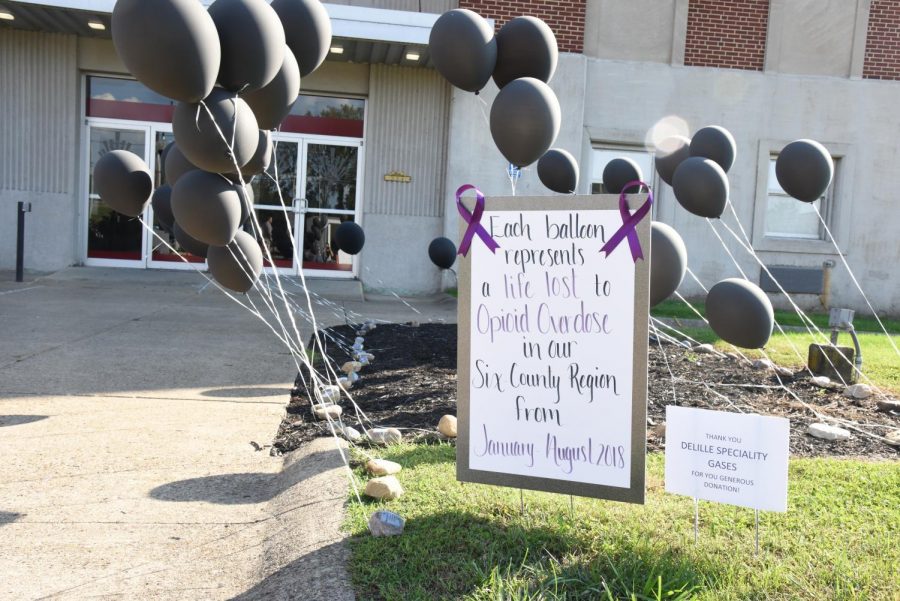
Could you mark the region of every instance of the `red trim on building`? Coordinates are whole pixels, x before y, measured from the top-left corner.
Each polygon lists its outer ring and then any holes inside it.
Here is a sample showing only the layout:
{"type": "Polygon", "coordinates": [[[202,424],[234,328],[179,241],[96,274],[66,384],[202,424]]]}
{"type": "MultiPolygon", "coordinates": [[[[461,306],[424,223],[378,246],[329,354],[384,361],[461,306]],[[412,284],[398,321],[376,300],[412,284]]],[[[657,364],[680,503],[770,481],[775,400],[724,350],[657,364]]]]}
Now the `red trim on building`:
{"type": "Polygon", "coordinates": [[[107,100],[92,98],[88,100],[87,115],[93,117],[102,117],[129,120],[171,123],[175,107],[174,105],[163,105],[144,103],[107,100]]]}
{"type": "Polygon", "coordinates": [[[364,134],[364,122],[360,120],[310,116],[289,115],[281,125],[281,131],[286,132],[351,137],[362,138],[364,134]]]}

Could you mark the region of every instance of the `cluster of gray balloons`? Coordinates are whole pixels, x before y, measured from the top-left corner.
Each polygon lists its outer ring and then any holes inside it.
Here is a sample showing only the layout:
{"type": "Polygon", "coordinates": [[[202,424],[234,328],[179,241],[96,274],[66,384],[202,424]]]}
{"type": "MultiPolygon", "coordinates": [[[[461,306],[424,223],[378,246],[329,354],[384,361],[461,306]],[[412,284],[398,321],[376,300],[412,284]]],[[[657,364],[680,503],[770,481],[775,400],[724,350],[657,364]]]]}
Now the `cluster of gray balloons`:
{"type": "Polygon", "coordinates": [[[118,0],[112,13],[111,32],[118,55],[134,76],[149,88],[177,102],[172,123],[175,140],[164,152],[165,185],[153,192],[151,174],[141,158],[123,151],[108,152],[95,165],[95,179],[100,197],[115,210],[129,216],[139,216],[152,198],[154,212],[183,248],[196,255],[206,257],[210,272],[221,285],[242,293],[253,287],[263,267],[262,251],[255,237],[240,229],[252,217],[252,189],[245,183],[268,168],[274,154],[271,133],[288,115],[300,92],[301,77],[310,74],[325,60],[332,39],[331,21],[320,0],[216,0],[206,9],[197,0],[118,0]]]}
{"type": "Polygon", "coordinates": [[[435,23],[430,34],[429,49],[435,67],[451,84],[465,91],[478,93],[492,78],[500,90],[492,105],[489,119],[491,133],[498,150],[513,166],[524,167],[540,159],[551,147],[559,132],[561,121],[560,104],[548,84],[558,65],[558,48],[556,39],[548,24],[533,16],[521,16],[508,20],[496,34],[484,18],[469,9],[454,9],[443,14],[435,23]]]}

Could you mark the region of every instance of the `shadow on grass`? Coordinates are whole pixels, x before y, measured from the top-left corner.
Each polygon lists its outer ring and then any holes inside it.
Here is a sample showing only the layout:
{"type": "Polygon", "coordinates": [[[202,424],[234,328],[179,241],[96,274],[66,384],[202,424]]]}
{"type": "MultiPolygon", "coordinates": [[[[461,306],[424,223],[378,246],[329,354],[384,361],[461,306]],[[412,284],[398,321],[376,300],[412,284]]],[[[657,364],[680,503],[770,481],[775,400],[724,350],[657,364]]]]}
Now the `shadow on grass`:
{"type": "Polygon", "coordinates": [[[408,520],[403,536],[394,538],[375,538],[365,535],[351,539],[353,580],[359,598],[371,599],[456,599],[462,597],[477,599],[688,599],[705,587],[720,569],[712,564],[701,564],[677,551],[648,541],[637,544],[624,538],[599,541],[588,537],[586,530],[574,526],[529,526],[528,518],[507,520],[460,512],[444,512],[408,520]]]}
{"type": "Polygon", "coordinates": [[[0,415],[0,427],[5,427],[22,425],[40,421],[49,417],[45,415],[0,415]]]}

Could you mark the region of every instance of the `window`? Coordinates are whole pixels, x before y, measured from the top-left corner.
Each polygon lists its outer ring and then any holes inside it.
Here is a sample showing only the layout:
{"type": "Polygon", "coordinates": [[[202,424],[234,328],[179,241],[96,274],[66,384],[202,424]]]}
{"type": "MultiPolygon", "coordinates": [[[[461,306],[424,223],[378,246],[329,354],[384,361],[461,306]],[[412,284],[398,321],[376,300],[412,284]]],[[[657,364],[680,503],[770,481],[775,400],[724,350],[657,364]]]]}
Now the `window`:
{"type": "Polygon", "coordinates": [[[655,170],[653,155],[642,149],[637,149],[633,147],[623,148],[606,147],[608,148],[594,148],[592,153],[591,176],[591,194],[598,194],[606,193],[602,180],[603,170],[610,161],[616,158],[627,158],[636,162],[640,168],[644,182],[654,186],[655,170]]]}
{"type": "MultiPolygon", "coordinates": [[[[827,219],[833,194],[833,184],[820,199],[812,203],[803,202],[789,196],[779,185],[775,172],[776,156],[772,156],[769,160],[767,182],[767,195],[765,213],[765,237],[807,240],[825,240],[824,228],[816,212],[817,210],[827,219]]],[[[835,175],[837,173],[839,162],[835,159],[835,175]]]]}

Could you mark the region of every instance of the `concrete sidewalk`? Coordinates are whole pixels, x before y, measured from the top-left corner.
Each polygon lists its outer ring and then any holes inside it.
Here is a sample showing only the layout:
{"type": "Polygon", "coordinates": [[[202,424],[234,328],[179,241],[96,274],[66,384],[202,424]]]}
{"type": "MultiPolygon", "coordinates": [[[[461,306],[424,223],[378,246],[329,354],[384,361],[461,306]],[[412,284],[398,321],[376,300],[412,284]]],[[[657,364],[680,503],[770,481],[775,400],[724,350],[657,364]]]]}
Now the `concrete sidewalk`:
{"type": "MultiPolygon", "coordinates": [[[[270,457],[267,448],[279,424],[296,369],[289,353],[266,326],[212,287],[198,293],[204,280],[195,273],[75,268],[22,284],[0,283],[0,575],[0,599],[119,597],[150,599],[325,599],[353,598],[343,568],[346,552],[338,532],[346,491],[345,473],[332,441],[322,441],[284,459],[270,457]]],[[[343,323],[346,314],[391,321],[455,320],[455,303],[445,300],[361,302],[349,294],[345,300],[321,299],[315,309],[321,324],[343,323]]],[[[287,284],[295,300],[306,306],[302,290],[294,284],[287,284]]],[[[312,331],[308,324],[300,323],[305,340],[312,331]]]]}

